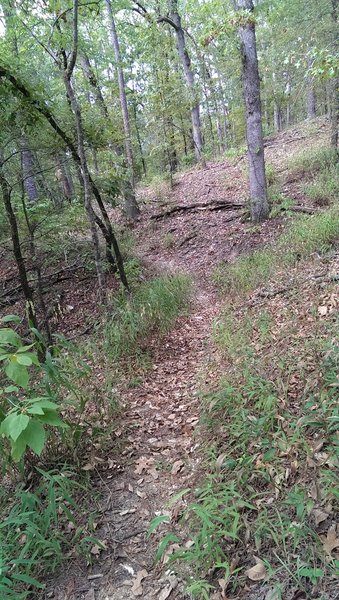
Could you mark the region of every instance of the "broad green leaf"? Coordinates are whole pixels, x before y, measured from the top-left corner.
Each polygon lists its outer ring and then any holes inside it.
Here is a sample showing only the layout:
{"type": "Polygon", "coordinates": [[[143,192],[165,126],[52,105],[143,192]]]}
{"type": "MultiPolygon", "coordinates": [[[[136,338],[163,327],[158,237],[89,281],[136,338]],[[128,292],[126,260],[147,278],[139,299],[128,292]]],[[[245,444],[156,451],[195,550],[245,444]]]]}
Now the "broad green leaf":
{"type": "Polygon", "coordinates": [[[5,372],[9,379],[11,379],[15,383],[21,387],[26,389],[28,385],[29,379],[29,375],[27,369],[24,365],[20,365],[16,360],[10,360],[10,362],[6,365],[5,372]]]}
{"type": "Polygon", "coordinates": [[[42,397],[39,398],[31,399],[29,403],[35,406],[38,405],[42,408],[54,411],[57,411],[60,407],[55,403],[46,398],[42,397]]]}
{"type": "Polygon", "coordinates": [[[19,388],[16,386],[11,385],[6,387],[5,386],[4,391],[6,393],[15,393],[19,391],[19,388]]]}
{"type": "Polygon", "coordinates": [[[17,362],[21,365],[27,366],[31,366],[33,361],[32,360],[29,355],[30,354],[17,354],[16,356],[17,362]]]}
{"type": "Polygon", "coordinates": [[[20,435],[27,427],[30,419],[27,415],[21,413],[11,412],[2,422],[0,428],[0,433],[4,434],[9,437],[14,441],[16,441],[20,435]]]}
{"type": "Polygon", "coordinates": [[[38,418],[41,422],[50,425],[63,428],[67,428],[69,426],[64,422],[62,421],[55,411],[47,410],[45,410],[44,413],[45,414],[38,418]]]}
{"type": "Polygon", "coordinates": [[[44,411],[39,404],[34,404],[27,409],[27,413],[35,415],[43,415],[44,413],[44,411]]]}
{"type": "Polygon", "coordinates": [[[0,331],[0,344],[6,345],[17,346],[21,345],[21,339],[19,335],[13,330],[9,328],[1,328],[0,331]]]}
{"type": "Polygon", "coordinates": [[[28,352],[34,345],[35,344],[31,344],[26,346],[21,346],[21,347],[17,349],[16,353],[28,352]]]}
{"type": "Polygon", "coordinates": [[[24,454],[26,449],[26,443],[24,437],[19,436],[19,438],[14,442],[12,442],[11,455],[13,459],[15,462],[19,462],[24,454]]]}
{"type": "Polygon", "coordinates": [[[30,420],[28,425],[21,435],[24,439],[26,445],[30,447],[36,454],[40,456],[45,444],[46,437],[46,433],[42,424],[42,423],[36,420],[30,420]]]}
{"type": "Polygon", "coordinates": [[[17,315],[12,314],[4,316],[0,320],[4,323],[10,322],[14,322],[18,324],[22,321],[21,320],[20,317],[17,315]]]}

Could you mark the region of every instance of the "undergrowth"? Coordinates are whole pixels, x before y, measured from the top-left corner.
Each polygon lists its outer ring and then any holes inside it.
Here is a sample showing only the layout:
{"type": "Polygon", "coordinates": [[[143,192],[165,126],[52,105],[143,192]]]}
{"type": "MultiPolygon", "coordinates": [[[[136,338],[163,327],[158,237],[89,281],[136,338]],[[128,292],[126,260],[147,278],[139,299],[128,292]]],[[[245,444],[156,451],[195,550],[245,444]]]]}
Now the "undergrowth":
{"type": "Polygon", "coordinates": [[[37,469],[34,475],[41,479],[34,490],[28,489],[22,484],[16,487],[14,494],[10,496],[6,490],[2,490],[0,496],[0,510],[2,517],[0,528],[0,596],[2,600],[21,600],[35,597],[33,590],[45,588],[39,577],[47,572],[52,573],[72,554],[76,556],[80,554],[91,560],[91,547],[99,541],[94,537],[90,522],[84,515],[84,498],[88,489],[84,476],[79,484],[79,476],[66,465],[62,469],[47,472],[37,469]],[[79,500],[80,494],[82,498],[80,511],[79,500]]]}
{"type": "Polygon", "coordinates": [[[169,330],[177,317],[187,311],[191,292],[191,281],[184,275],[177,274],[170,276],[161,276],[140,285],[135,291],[132,296],[128,296],[123,292],[113,301],[112,316],[105,329],[105,345],[108,355],[116,362],[123,357],[134,355],[138,350],[140,343],[144,342],[147,336],[156,330],[162,335],[169,330]]]}
{"type": "Polygon", "coordinates": [[[339,354],[335,342],[338,325],[333,331],[333,323],[319,323],[314,339],[306,337],[302,349],[297,325],[288,318],[277,345],[274,317],[266,311],[253,311],[240,321],[234,311],[229,308],[216,325],[215,333],[217,345],[226,355],[229,367],[217,390],[203,395],[203,424],[205,443],[205,471],[209,474],[200,486],[191,492],[190,501],[182,516],[179,533],[175,530],[163,538],[160,555],[166,554],[166,563],[182,571],[184,564],[188,569],[188,589],[194,598],[211,598],[210,594],[221,585],[230,595],[234,594],[250,580],[265,583],[265,590],[275,598],[290,598],[290,590],[296,589],[307,595],[324,600],[331,598],[335,573],[339,567],[334,550],[339,544],[333,520],[338,504],[339,479],[336,472],[338,461],[337,435],[339,428],[339,415],[337,401],[339,354]],[[288,330],[296,340],[293,346],[283,347],[288,330]]]}
{"type": "Polygon", "coordinates": [[[240,257],[235,263],[228,266],[223,265],[218,267],[214,273],[214,280],[220,288],[229,292],[244,293],[249,292],[266,283],[275,272],[288,267],[296,265],[298,261],[306,258],[314,252],[324,253],[338,237],[339,227],[339,211],[336,206],[325,211],[310,217],[301,217],[291,224],[284,233],[280,235],[274,245],[254,251],[251,255],[240,257]]]}

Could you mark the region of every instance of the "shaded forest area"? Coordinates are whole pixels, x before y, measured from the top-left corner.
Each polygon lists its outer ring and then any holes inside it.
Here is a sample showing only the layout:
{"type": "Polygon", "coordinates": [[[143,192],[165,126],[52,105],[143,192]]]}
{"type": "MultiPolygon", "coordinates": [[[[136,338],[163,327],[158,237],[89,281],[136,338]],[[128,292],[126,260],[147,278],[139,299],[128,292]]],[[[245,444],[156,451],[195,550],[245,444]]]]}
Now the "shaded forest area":
{"type": "Polygon", "coordinates": [[[0,461],[0,599],[73,600],[177,599],[330,600],[335,597],[339,562],[338,487],[338,294],[339,170],[338,151],[338,1],[203,0],[199,1],[65,0],[0,0],[0,461]]]}

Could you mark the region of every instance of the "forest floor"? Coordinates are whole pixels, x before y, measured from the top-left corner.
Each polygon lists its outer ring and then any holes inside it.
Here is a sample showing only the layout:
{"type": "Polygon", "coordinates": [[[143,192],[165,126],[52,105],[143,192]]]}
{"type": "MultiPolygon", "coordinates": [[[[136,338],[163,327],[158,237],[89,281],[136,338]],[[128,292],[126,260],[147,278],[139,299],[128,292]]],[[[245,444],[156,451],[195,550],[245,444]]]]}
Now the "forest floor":
{"type": "MultiPolygon", "coordinates": [[[[227,293],[220,294],[211,275],[220,264],[232,263],[240,254],[248,254],[274,240],[292,216],[281,213],[258,228],[244,218],[244,208],[235,206],[245,203],[247,195],[246,160],[243,156],[209,163],[204,171],[196,168],[175,175],[173,190],[163,183],[141,189],[138,196],[142,206],[142,215],[134,230],[137,254],[150,273],[184,272],[193,278],[194,288],[189,314],[179,318],[173,330],[161,339],[154,333],[146,343],[153,365],[136,387],[129,387],[126,381],[121,383],[119,393],[123,407],[124,431],[116,433],[125,437],[123,455],[118,470],[115,455],[114,466],[98,469],[98,481],[103,497],[95,511],[98,515],[97,534],[104,547],[95,549],[98,556],[88,569],[84,564],[71,564],[69,569],[48,581],[43,597],[52,600],[130,600],[134,598],[182,600],[191,597],[184,592],[182,579],[163,569],[163,561],[155,564],[154,559],[159,543],[159,535],[146,536],[150,521],[157,515],[170,515],[172,522],[178,522],[183,506],[180,501],[169,507],[169,499],[182,490],[196,486],[203,471],[202,434],[199,425],[201,410],[200,390],[215,388],[220,377],[221,362],[215,358],[218,352],[212,337],[213,323],[227,299],[227,293]]],[[[313,126],[297,127],[266,141],[266,159],[281,182],[281,194],[293,200],[293,206],[313,208],[303,189],[301,179],[289,180],[287,162],[310,146],[326,144],[328,132],[325,124],[318,120],[313,126]]],[[[266,593],[245,586],[237,598],[264,598],[266,593]]],[[[222,590],[214,593],[215,600],[227,597],[222,590]]],[[[253,295],[246,302],[253,306],[253,295]]],[[[273,300],[267,295],[267,303],[273,300]]],[[[324,270],[334,268],[332,264],[324,270]]],[[[67,328],[67,314],[64,319],[67,328]]]]}

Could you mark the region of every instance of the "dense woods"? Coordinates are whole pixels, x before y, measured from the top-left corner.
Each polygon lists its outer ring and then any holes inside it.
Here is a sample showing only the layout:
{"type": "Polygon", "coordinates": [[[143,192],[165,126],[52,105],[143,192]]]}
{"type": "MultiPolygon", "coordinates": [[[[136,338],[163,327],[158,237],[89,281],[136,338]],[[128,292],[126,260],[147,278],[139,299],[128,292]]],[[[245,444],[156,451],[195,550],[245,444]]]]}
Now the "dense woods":
{"type": "Polygon", "coordinates": [[[334,598],[339,542],[337,520],[338,354],[337,350],[338,214],[339,24],[336,0],[153,0],[0,0],[0,457],[2,476],[0,495],[0,599],[7,600],[30,598],[77,599],[173,598],[295,600],[334,598]],[[83,566],[79,578],[72,570],[76,561],[83,566]],[[66,576],[60,568],[67,561],[71,574],[66,576]]]}

